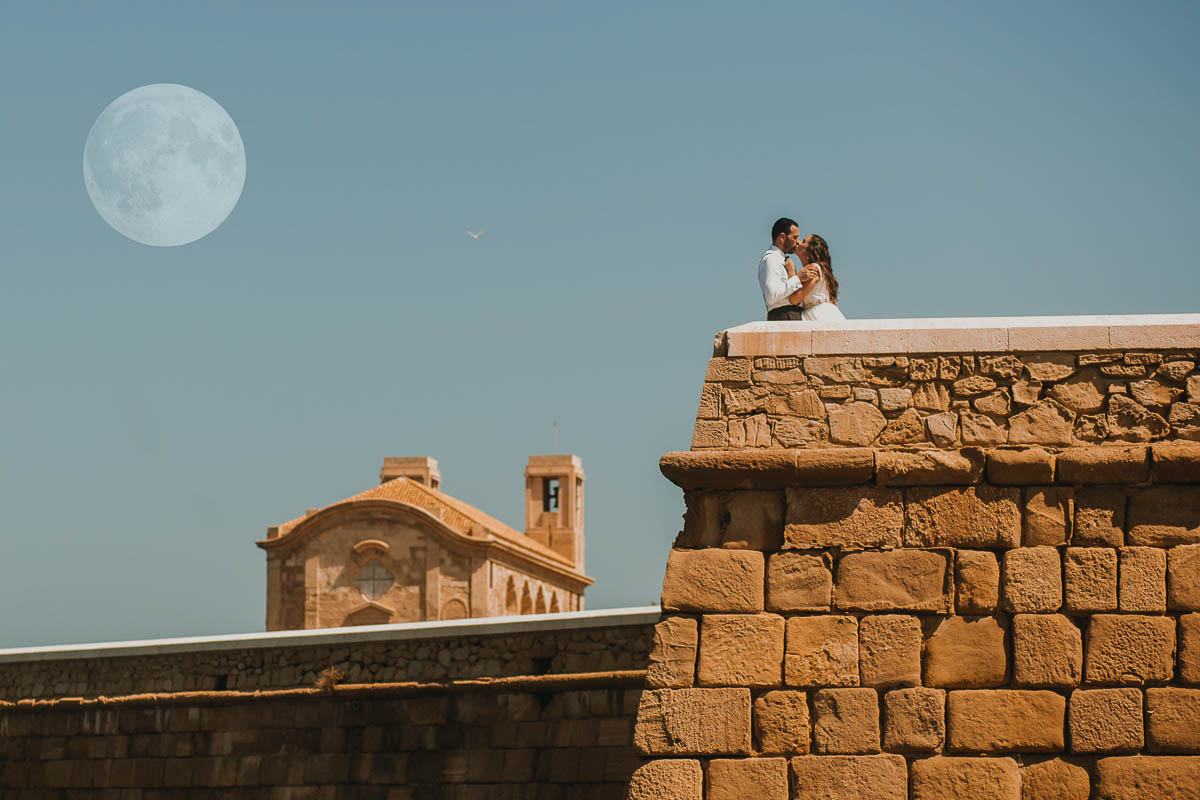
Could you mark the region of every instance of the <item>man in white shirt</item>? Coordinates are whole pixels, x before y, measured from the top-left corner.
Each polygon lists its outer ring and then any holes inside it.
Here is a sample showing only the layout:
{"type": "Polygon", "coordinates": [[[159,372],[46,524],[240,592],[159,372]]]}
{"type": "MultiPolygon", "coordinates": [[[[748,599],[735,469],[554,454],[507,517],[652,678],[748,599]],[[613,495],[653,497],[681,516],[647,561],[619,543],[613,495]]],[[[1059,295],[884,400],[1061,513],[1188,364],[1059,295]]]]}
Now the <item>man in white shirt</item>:
{"type": "Polygon", "coordinates": [[[759,282],[767,309],[767,321],[802,320],[802,295],[794,296],[817,278],[816,267],[806,267],[797,275],[792,265],[788,264],[786,256],[795,252],[800,240],[798,223],[788,218],[781,218],[774,223],[771,231],[772,245],[761,258],[758,269],[759,282]]]}

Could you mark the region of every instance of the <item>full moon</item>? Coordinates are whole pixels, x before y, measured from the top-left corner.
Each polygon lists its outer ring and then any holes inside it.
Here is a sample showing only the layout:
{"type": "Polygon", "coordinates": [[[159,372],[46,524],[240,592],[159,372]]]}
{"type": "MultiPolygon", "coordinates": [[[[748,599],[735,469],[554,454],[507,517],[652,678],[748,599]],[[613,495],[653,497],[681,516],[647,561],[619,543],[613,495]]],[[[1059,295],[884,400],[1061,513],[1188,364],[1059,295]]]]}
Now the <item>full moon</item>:
{"type": "Polygon", "coordinates": [[[239,200],[245,182],[246,166],[243,142],[235,123],[222,107],[207,95],[186,86],[171,84],[149,84],[124,93],[105,108],[92,127],[85,144],[83,166],[85,184],[92,203],[103,219],[115,230],[136,242],[154,246],[176,246],[193,242],[212,232],[227,218],[239,200]]]}

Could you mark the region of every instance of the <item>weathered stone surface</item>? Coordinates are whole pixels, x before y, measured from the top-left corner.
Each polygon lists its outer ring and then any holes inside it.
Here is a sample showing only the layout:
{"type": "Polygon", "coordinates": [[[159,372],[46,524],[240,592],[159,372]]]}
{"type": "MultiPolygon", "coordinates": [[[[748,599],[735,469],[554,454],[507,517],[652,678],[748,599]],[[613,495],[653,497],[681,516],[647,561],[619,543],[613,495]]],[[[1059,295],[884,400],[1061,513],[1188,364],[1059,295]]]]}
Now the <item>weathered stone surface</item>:
{"type": "Polygon", "coordinates": [[[745,688],[689,689],[647,689],[642,693],[635,728],[634,745],[642,756],[726,755],[748,755],[750,751],[750,721],[751,703],[750,690],[745,688]]]}
{"type": "Polygon", "coordinates": [[[1178,383],[1183,382],[1191,371],[1195,369],[1196,362],[1189,360],[1175,360],[1162,364],[1156,374],[1171,382],[1178,383]]]}
{"type": "Polygon", "coordinates": [[[1006,354],[995,356],[979,356],[979,373],[985,375],[992,375],[1011,380],[1021,375],[1024,368],[1023,362],[1015,356],[1006,354]]]}
{"type": "Polygon", "coordinates": [[[907,445],[926,441],[926,433],[923,419],[917,411],[910,408],[894,419],[889,421],[879,437],[880,444],[887,446],[907,445]]]}
{"type": "Polygon", "coordinates": [[[958,378],[962,370],[963,361],[963,357],[959,356],[937,356],[938,372],[938,378],[943,380],[952,381],[958,378]]]}
{"type": "Polygon", "coordinates": [[[661,598],[663,610],[671,611],[758,612],[764,609],[763,595],[765,564],[762,552],[715,549],[707,549],[694,551],[673,549],[669,555],[661,598]]]}
{"type": "Polygon", "coordinates": [[[1077,413],[1088,413],[1098,411],[1102,408],[1104,398],[1106,395],[1105,386],[1095,369],[1087,369],[1079,374],[1063,382],[1054,384],[1047,390],[1047,395],[1057,401],[1065,407],[1077,413]]]}
{"type": "Polygon", "coordinates": [[[982,451],[974,448],[966,448],[956,451],[923,450],[915,452],[881,451],[876,456],[877,481],[880,486],[903,486],[964,485],[977,483],[982,476],[985,459],[982,451]]]}
{"type": "Polygon", "coordinates": [[[842,756],[819,756],[811,755],[792,758],[790,764],[795,792],[792,800],[908,800],[907,766],[904,757],[897,755],[842,756]]]}
{"type": "Polygon", "coordinates": [[[773,611],[812,611],[827,610],[831,607],[832,589],[832,575],[828,556],[821,554],[814,555],[791,552],[781,552],[770,556],[767,566],[767,585],[766,608],[773,611]]]}
{"type": "Polygon", "coordinates": [[[1096,761],[1095,800],[1191,800],[1195,800],[1200,794],[1196,791],[1200,784],[1200,757],[1188,756],[1164,756],[1158,757],[1135,756],[1102,758],[1096,761]]]}
{"type": "Polygon", "coordinates": [[[1020,775],[1016,761],[1011,758],[935,757],[913,761],[911,770],[912,800],[1016,800],[1020,800],[1020,775]]]}
{"type": "Polygon", "coordinates": [[[922,629],[917,617],[905,615],[868,615],[861,619],[859,625],[860,682],[864,686],[880,688],[899,686],[918,686],[921,681],[921,663],[922,629]]]}
{"type": "Polygon", "coordinates": [[[1039,614],[1016,614],[1012,620],[1013,650],[1013,684],[1022,687],[1071,688],[1079,685],[1082,677],[1083,653],[1081,632],[1069,618],[1061,615],[1039,614]]]}
{"type": "Polygon", "coordinates": [[[1020,380],[1013,383],[1011,388],[1014,404],[1021,407],[1027,407],[1032,405],[1038,401],[1044,383],[1036,381],[1020,380]]]}
{"type": "Polygon", "coordinates": [[[697,415],[698,419],[719,419],[721,416],[720,404],[721,390],[720,384],[712,383],[705,383],[702,388],[700,402],[697,415]]]}
{"type": "Polygon", "coordinates": [[[954,395],[971,397],[995,391],[997,385],[994,379],[980,375],[976,375],[959,379],[953,382],[952,391],[954,395]]]}
{"type": "Polygon", "coordinates": [[[970,619],[962,617],[949,617],[939,621],[925,642],[923,670],[925,685],[944,688],[1001,686],[1008,682],[1007,630],[1000,619],[993,617],[970,619]]]}
{"type": "Polygon", "coordinates": [[[1025,497],[1023,546],[1033,546],[1044,545],[1053,546],[1065,544],[1070,540],[1070,530],[1074,515],[1074,489],[1070,487],[1039,487],[1025,490],[1025,497]]]}
{"type": "Polygon", "coordinates": [[[628,800],[703,800],[703,775],[699,760],[693,759],[668,759],[651,761],[642,765],[636,769],[631,777],[627,796],[628,800]]]}
{"type": "Polygon", "coordinates": [[[1002,485],[1044,485],[1053,482],[1055,462],[1055,455],[1041,448],[1024,448],[1016,450],[988,450],[987,455],[987,474],[990,482],[1002,485]]]}
{"type": "Polygon", "coordinates": [[[646,685],[651,688],[684,688],[693,686],[698,638],[698,624],[695,618],[671,616],[662,620],[655,627],[654,643],[647,670],[646,685]]]}
{"type": "Polygon", "coordinates": [[[873,478],[875,461],[874,451],[869,448],[824,448],[826,449],[800,450],[795,452],[795,475],[792,486],[818,486],[825,487],[854,485],[869,481],[873,478]]]}
{"type": "Polygon", "coordinates": [[[950,400],[950,391],[944,384],[931,382],[919,384],[913,391],[912,398],[912,406],[917,409],[936,412],[948,409],[950,400]]]}
{"type": "Polygon", "coordinates": [[[1147,369],[1145,365],[1131,364],[1119,364],[1111,363],[1103,365],[1099,368],[1102,375],[1118,378],[1138,378],[1143,377],[1147,374],[1147,369]]]}
{"type": "Polygon", "coordinates": [[[1166,588],[1167,552],[1159,548],[1145,547],[1127,547],[1120,550],[1118,598],[1120,611],[1127,612],[1160,613],[1166,610],[1166,588]]]}
{"type": "Polygon", "coordinates": [[[994,612],[999,601],[1000,570],[996,555],[987,551],[958,550],[956,554],[955,580],[956,600],[956,609],[959,614],[977,615],[990,614],[994,612]]]}
{"type": "Polygon", "coordinates": [[[1062,569],[1057,549],[1050,547],[1028,547],[1005,552],[1002,563],[1002,608],[1012,613],[1026,612],[1041,613],[1053,612],[1061,608],[1063,600],[1062,581],[1062,569]]]}
{"type": "Polygon", "coordinates": [[[1146,711],[1148,722],[1148,738],[1151,751],[1167,753],[1200,753],[1200,690],[1170,687],[1147,689],[1146,694],[1146,711]]]}
{"type": "Polygon", "coordinates": [[[885,388],[879,389],[880,408],[883,412],[888,413],[901,411],[912,406],[912,392],[910,389],[898,388],[885,388]]]}
{"type": "Polygon", "coordinates": [[[884,695],[884,749],[891,752],[914,753],[931,753],[941,752],[945,739],[945,690],[915,687],[893,690],[884,695]]]}
{"type": "Polygon", "coordinates": [[[1169,424],[1162,416],[1147,409],[1135,401],[1123,395],[1115,394],[1108,397],[1108,423],[1111,437],[1122,441],[1141,442],[1152,441],[1166,436],[1169,432],[1169,424]]]}
{"type": "Polygon", "coordinates": [[[723,407],[727,416],[743,416],[766,411],[770,394],[765,387],[752,386],[744,388],[725,389],[722,394],[723,407]]]}
{"type": "Polygon", "coordinates": [[[697,667],[697,683],[701,686],[747,686],[755,688],[781,685],[784,644],[784,619],[776,614],[742,614],[720,615],[710,614],[703,617],[700,632],[700,646],[697,667]]]}
{"type": "Polygon", "coordinates": [[[749,359],[743,358],[713,358],[708,363],[705,379],[707,381],[736,382],[749,382],[751,375],[751,363],[749,359]]]}
{"type": "Polygon", "coordinates": [[[784,677],[786,685],[805,687],[849,687],[858,685],[858,621],[852,616],[808,616],[787,619],[785,650],[784,677]]]}
{"type": "Polygon", "coordinates": [[[1179,668],[1179,677],[1181,682],[1191,684],[1200,684],[1200,613],[1182,614],[1179,620],[1179,650],[1178,654],[1179,668]]]}
{"type": "Polygon", "coordinates": [[[785,508],[783,491],[741,491],[729,493],[724,499],[724,512],[728,518],[728,524],[723,533],[722,546],[727,548],[775,551],[781,548],[785,508]]]}
{"type": "Polygon", "coordinates": [[[1058,758],[1035,763],[1027,763],[1020,768],[1021,786],[1021,800],[1088,800],[1091,793],[1091,782],[1087,769],[1058,758]]]}
{"type": "Polygon", "coordinates": [[[823,442],[828,440],[828,426],[822,421],[802,418],[784,417],[776,422],[773,431],[775,439],[784,447],[802,447],[813,442],[823,442]]]}
{"type": "Polygon", "coordinates": [[[1097,614],[1091,617],[1088,626],[1085,648],[1085,678],[1088,683],[1114,685],[1140,685],[1170,680],[1174,670],[1173,656],[1175,651],[1175,621],[1170,618],[1146,616],[1097,614]]]}
{"type": "Polygon", "coordinates": [[[1001,444],[1007,441],[1007,431],[986,415],[965,410],[959,411],[961,439],[965,445],[992,445],[1001,444]]]}
{"type": "Polygon", "coordinates": [[[1096,414],[1088,415],[1084,414],[1078,417],[1075,424],[1075,437],[1081,441],[1092,443],[1101,443],[1108,438],[1109,430],[1107,416],[1103,414],[1096,414]]]}
{"type": "Polygon", "coordinates": [[[1173,433],[1176,438],[1191,441],[1200,441],[1200,404],[1180,402],[1171,406],[1168,421],[1172,427],[1173,433]]]}
{"type": "Polygon", "coordinates": [[[929,550],[896,550],[892,551],[871,551],[847,554],[838,562],[834,596],[834,603],[837,608],[869,611],[900,610],[947,612],[951,609],[952,600],[946,584],[948,566],[948,553],[929,550]]]}
{"type": "Polygon", "coordinates": [[[1064,561],[1064,572],[1066,587],[1065,607],[1067,611],[1078,614],[1117,610],[1117,552],[1111,548],[1071,547],[1066,549],[1064,561]]]}
{"type": "Polygon", "coordinates": [[[958,438],[957,432],[958,418],[957,414],[953,412],[945,412],[931,415],[924,420],[927,434],[930,440],[940,447],[951,447],[957,442],[958,438]]]}
{"type": "Polygon", "coordinates": [[[1064,353],[1042,353],[1040,354],[1025,354],[1020,357],[1025,365],[1026,371],[1030,378],[1036,381],[1062,381],[1074,374],[1076,370],[1076,360],[1074,356],[1064,353]]]}
{"type": "Polygon", "coordinates": [[[934,380],[937,376],[937,362],[936,357],[917,357],[909,359],[909,379],[916,381],[929,381],[934,380]]]}
{"type": "Polygon", "coordinates": [[[715,759],[709,763],[706,777],[707,789],[704,800],[743,800],[751,796],[765,800],[788,800],[787,759],[777,758],[715,759]]]}
{"type": "Polygon", "coordinates": [[[1074,690],[1070,698],[1069,729],[1071,750],[1075,753],[1129,753],[1139,751],[1144,745],[1142,692],[1137,689],[1074,690]]]}
{"type": "Polygon", "coordinates": [[[724,500],[723,493],[702,491],[684,491],[685,508],[683,530],[676,539],[675,546],[682,548],[694,548],[717,547],[721,545],[723,534],[723,514],[724,500]]]}
{"type": "Polygon", "coordinates": [[[727,420],[696,419],[691,445],[692,449],[715,448],[723,448],[728,446],[729,442],[727,420]]]}
{"type": "Polygon", "coordinates": [[[807,693],[792,690],[769,691],[754,701],[753,709],[753,729],[759,751],[765,754],[804,754],[809,752],[811,734],[807,693]]]}
{"type": "Polygon", "coordinates": [[[1183,390],[1176,387],[1165,385],[1154,379],[1129,382],[1129,392],[1133,399],[1145,407],[1161,410],[1175,401],[1183,394],[1183,390]]]}
{"type": "Polygon", "coordinates": [[[903,543],[909,547],[1013,548],[1017,546],[1020,540],[1021,522],[1018,505],[1019,489],[981,485],[963,488],[915,487],[905,490],[907,503],[903,543]]]}
{"type": "Polygon", "coordinates": [[[837,357],[809,357],[804,359],[804,370],[811,377],[817,377],[833,383],[853,383],[862,384],[867,382],[870,372],[862,366],[860,359],[839,356],[837,357]]]}
{"type": "Polygon", "coordinates": [[[876,690],[869,688],[839,688],[818,690],[814,695],[813,752],[821,754],[865,754],[878,753],[880,749],[879,706],[876,690]]]}
{"type": "Polygon", "coordinates": [[[1128,518],[1129,531],[1127,539],[1129,544],[1164,547],[1187,544],[1200,544],[1200,491],[1196,487],[1174,486],[1153,486],[1133,494],[1129,499],[1128,518]]]}
{"type": "Polygon", "coordinates": [[[855,400],[871,403],[878,406],[878,394],[876,390],[868,387],[854,387],[852,394],[855,400]]]}
{"type": "Polygon", "coordinates": [[[1168,553],[1167,599],[1168,607],[1174,610],[1196,611],[1200,609],[1200,545],[1187,545],[1172,548],[1168,553]]]}
{"type": "Polygon", "coordinates": [[[770,447],[772,443],[771,430],[769,420],[765,414],[758,414],[742,418],[732,418],[728,419],[729,446],[735,449],[744,448],[763,448],[770,447]]]}
{"type": "Polygon", "coordinates": [[[1075,519],[1073,527],[1072,544],[1083,546],[1103,546],[1120,547],[1124,542],[1126,496],[1124,490],[1115,488],[1078,488],[1075,495],[1075,519]]]}
{"type": "Polygon", "coordinates": [[[1145,447],[1082,447],[1066,449],[1057,456],[1056,479],[1059,484],[1130,484],[1144,482],[1149,479],[1149,450],[1145,447]]]}
{"type": "MultiPolygon", "coordinates": [[[[659,466],[663,475],[674,484],[686,490],[719,489],[766,489],[797,485],[797,451],[785,450],[762,450],[755,452],[725,449],[717,451],[689,451],[668,453],[660,459],[659,466]]],[[[831,456],[840,451],[826,450],[831,456]]]]}
{"type": "Polygon", "coordinates": [[[904,524],[903,492],[898,489],[870,487],[846,487],[819,490],[793,489],[787,491],[787,521],[784,531],[785,547],[796,549],[815,549],[833,546],[880,547],[899,547],[904,524]]]}
{"type": "Polygon", "coordinates": [[[1072,443],[1074,414],[1052,398],[1043,398],[1025,410],[1014,415],[1010,419],[1008,443],[1015,444],[1068,445],[1072,443]]]}
{"type": "Polygon", "coordinates": [[[1008,752],[1057,752],[1062,750],[1066,702],[1063,696],[1052,691],[1030,690],[962,690],[950,692],[948,698],[948,749],[955,751],[991,753],[1008,752]]]}
{"type": "Polygon", "coordinates": [[[1011,413],[1012,403],[1010,397],[1006,390],[1002,390],[976,398],[972,403],[974,408],[983,413],[999,417],[1006,417],[1011,413]]]}
{"type": "Polygon", "coordinates": [[[871,444],[887,424],[886,418],[873,404],[855,401],[829,411],[830,438],[834,443],[865,446],[871,444]]]}

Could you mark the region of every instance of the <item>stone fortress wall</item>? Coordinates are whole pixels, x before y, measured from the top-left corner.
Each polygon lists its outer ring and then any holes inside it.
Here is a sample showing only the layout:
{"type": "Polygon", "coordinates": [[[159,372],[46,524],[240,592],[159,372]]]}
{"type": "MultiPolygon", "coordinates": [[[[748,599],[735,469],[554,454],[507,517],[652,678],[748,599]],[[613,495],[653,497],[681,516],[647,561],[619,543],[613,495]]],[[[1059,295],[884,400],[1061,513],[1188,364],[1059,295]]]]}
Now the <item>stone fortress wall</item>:
{"type": "Polygon", "coordinates": [[[824,332],[806,324],[747,325],[719,335],[702,391],[692,451],[665,455],[661,471],[683,489],[688,513],[667,563],[659,624],[634,739],[646,762],[631,779],[630,800],[826,799],[831,800],[1116,800],[1200,798],[1200,443],[1199,314],[1178,317],[1089,319],[859,323],[824,332]]]}

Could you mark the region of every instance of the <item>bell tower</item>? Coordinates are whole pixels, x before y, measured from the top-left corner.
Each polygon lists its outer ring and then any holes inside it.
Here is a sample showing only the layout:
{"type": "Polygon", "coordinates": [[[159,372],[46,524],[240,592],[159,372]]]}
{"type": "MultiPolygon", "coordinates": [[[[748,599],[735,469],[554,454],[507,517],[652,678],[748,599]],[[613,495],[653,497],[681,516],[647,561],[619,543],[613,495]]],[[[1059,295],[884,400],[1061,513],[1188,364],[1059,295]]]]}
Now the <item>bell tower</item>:
{"type": "Polygon", "coordinates": [[[579,457],[568,455],[534,455],[529,457],[525,472],[526,535],[570,560],[578,571],[584,570],[584,539],[583,496],[584,473],[579,457]]]}

